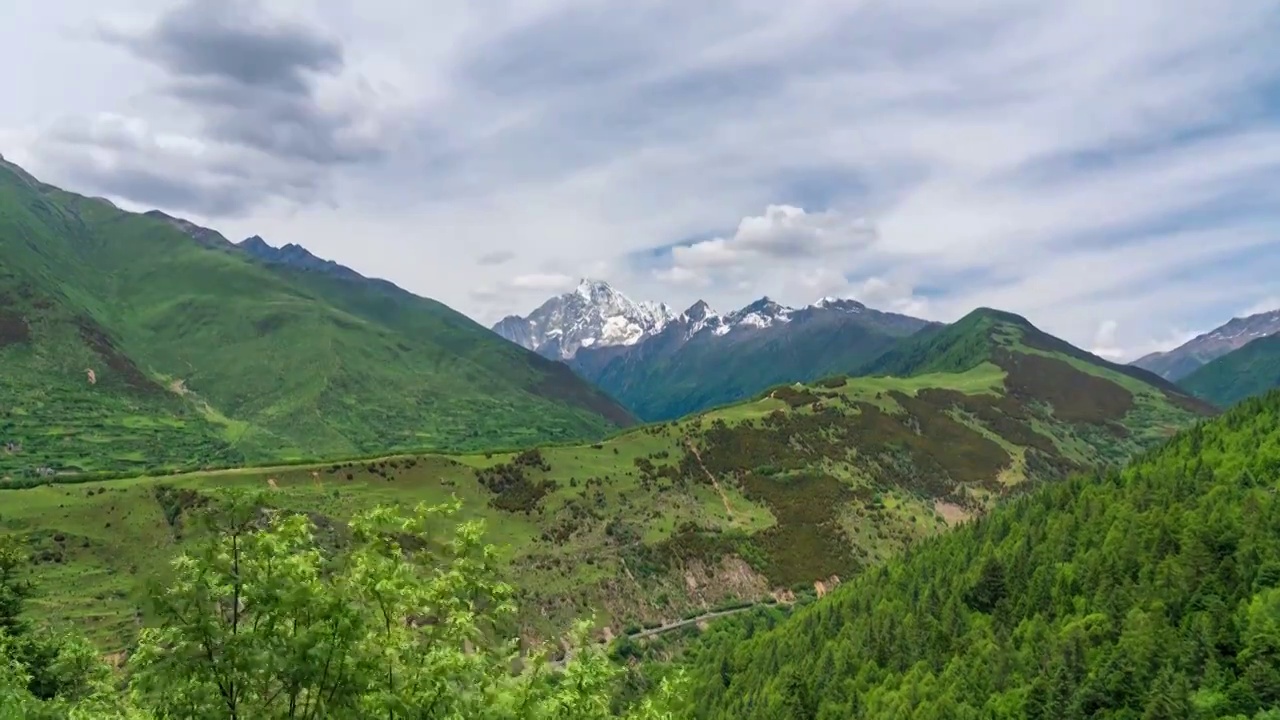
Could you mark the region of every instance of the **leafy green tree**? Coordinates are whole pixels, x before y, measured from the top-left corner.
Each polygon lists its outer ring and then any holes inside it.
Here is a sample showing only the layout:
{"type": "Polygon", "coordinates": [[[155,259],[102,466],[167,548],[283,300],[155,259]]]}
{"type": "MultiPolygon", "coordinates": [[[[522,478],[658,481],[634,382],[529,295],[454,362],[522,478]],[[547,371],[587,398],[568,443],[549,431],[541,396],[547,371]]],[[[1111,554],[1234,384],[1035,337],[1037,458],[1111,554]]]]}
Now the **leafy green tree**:
{"type": "Polygon", "coordinates": [[[32,585],[25,575],[29,559],[29,555],[16,536],[8,535],[0,537],[0,630],[11,638],[25,634],[29,629],[29,625],[23,614],[27,600],[32,592],[32,585]]]}
{"type": "Polygon", "coordinates": [[[95,649],[82,641],[72,643],[77,647],[68,651],[75,661],[86,661],[93,666],[93,672],[89,673],[85,683],[76,685],[75,689],[48,699],[40,698],[31,693],[27,686],[31,676],[21,661],[12,654],[11,647],[0,647],[0,718],[22,718],[26,720],[150,720],[148,716],[130,705],[112,681],[110,669],[97,658],[95,649]]]}
{"type": "Polygon", "coordinates": [[[966,598],[966,602],[978,612],[991,613],[1006,594],[1006,584],[1004,567],[998,559],[989,557],[983,565],[976,583],[966,598]]]}
{"type": "MultiPolygon", "coordinates": [[[[161,626],[145,630],[129,664],[132,698],[159,720],[314,718],[474,718],[486,720],[593,720],[611,717],[608,700],[617,672],[602,651],[585,643],[585,626],[579,628],[576,648],[559,672],[544,653],[522,657],[516,639],[503,637],[502,629],[513,615],[512,588],[496,579],[494,547],[484,545],[479,522],[450,523],[459,505],[420,506],[407,515],[384,507],[359,515],[350,522],[350,548],[340,553],[326,551],[317,540],[313,523],[304,515],[262,510],[254,496],[233,495],[217,515],[215,531],[204,547],[175,561],[175,582],[159,603],[161,626]]],[[[634,713],[645,720],[674,718],[675,685],[669,683],[634,713]]]]}
{"type": "Polygon", "coordinates": [[[26,576],[29,557],[19,538],[15,536],[0,537],[0,718],[26,718],[30,720],[53,720],[128,719],[140,717],[116,690],[110,670],[90,643],[75,635],[59,635],[36,629],[25,616],[26,602],[34,588],[26,576]]]}
{"type": "Polygon", "coordinates": [[[30,676],[22,662],[12,653],[11,640],[6,636],[0,642],[0,717],[23,717],[30,714],[37,701],[31,694],[28,688],[30,676]]]}
{"type": "MultiPolygon", "coordinates": [[[[347,530],[349,546],[340,553],[318,538],[315,526],[305,515],[265,509],[259,496],[231,493],[208,514],[209,530],[195,550],[174,561],[174,582],[157,603],[161,624],[143,631],[123,678],[114,674],[88,642],[75,636],[38,635],[22,615],[30,587],[23,579],[24,554],[16,539],[0,540],[0,716],[38,720],[251,720],[297,719],[600,720],[616,717],[609,705],[620,672],[601,648],[587,642],[588,622],[576,627],[570,653],[558,666],[546,652],[521,653],[517,639],[504,633],[513,618],[512,588],[496,578],[493,547],[483,544],[481,525],[450,520],[460,505],[421,506],[406,514],[382,507],[355,517],[347,530]]],[[[631,720],[678,720],[683,676],[676,672],[626,716],[631,720]]]]}

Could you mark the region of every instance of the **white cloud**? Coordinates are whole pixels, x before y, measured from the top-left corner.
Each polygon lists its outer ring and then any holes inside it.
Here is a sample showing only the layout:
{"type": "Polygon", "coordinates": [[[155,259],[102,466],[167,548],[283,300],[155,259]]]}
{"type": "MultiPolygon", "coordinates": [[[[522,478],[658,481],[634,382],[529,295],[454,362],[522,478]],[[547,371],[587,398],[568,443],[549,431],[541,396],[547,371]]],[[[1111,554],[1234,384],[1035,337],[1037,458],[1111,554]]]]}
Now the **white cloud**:
{"type": "Polygon", "coordinates": [[[485,306],[499,308],[505,307],[514,298],[519,298],[526,304],[540,305],[547,297],[564,293],[574,287],[579,279],[564,274],[554,273],[534,272],[497,280],[489,279],[470,289],[469,296],[472,301],[480,303],[485,306]]]}
{"type": "MultiPolygon", "coordinates": [[[[638,296],[684,305],[701,296],[723,310],[764,294],[794,304],[830,293],[948,321],[981,304],[1006,308],[1073,342],[1127,358],[1192,328],[1209,328],[1273,292],[1280,262],[1280,124],[1266,90],[1280,78],[1275,0],[1237,0],[1228,12],[1211,0],[1081,0],[1059,3],[1018,0],[864,2],[728,0],[710,5],[667,0],[619,6],[594,0],[410,3],[296,0],[269,3],[273,16],[340,45],[342,64],[313,78],[306,135],[289,135],[290,124],[257,123],[284,135],[231,133],[167,98],[171,78],[123,49],[87,40],[96,21],[129,17],[128,28],[147,28],[173,5],[155,0],[68,1],[18,14],[0,28],[0,64],[28,69],[8,87],[0,116],[0,151],[53,182],[98,194],[104,185],[161,205],[202,204],[206,221],[233,238],[258,233],[274,242],[299,242],[319,254],[428,294],[486,321],[536,305],[551,290],[528,277],[602,275],[638,296]],[[47,140],[56,120],[91,131],[99,112],[139,121],[129,146],[62,147],[47,140]],[[376,158],[318,167],[280,156],[354,149],[376,148],[376,158]],[[654,249],[686,238],[709,238],[666,253],[654,249]],[[1105,321],[1116,324],[1112,342],[1096,342],[1105,321]]],[[[300,108],[253,93],[245,117],[290,118],[300,108]]]]}
{"type": "Polygon", "coordinates": [[[1094,345],[1086,348],[1091,352],[1101,357],[1118,362],[1126,362],[1153,353],[1171,350],[1206,332],[1209,328],[1190,330],[1173,328],[1152,336],[1144,340],[1130,343],[1122,347],[1117,343],[1121,335],[1119,325],[1111,321],[1103,321],[1094,340],[1094,345]]]}
{"type": "Polygon", "coordinates": [[[924,318],[931,314],[928,299],[916,295],[914,288],[908,284],[879,277],[871,277],[857,284],[851,292],[851,296],[869,306],[924,318]]]}
{"type": "Polygon", "coordinates": [[[720,237],[674,248],[672,254],[673,266],[693,268],[699,267],[708,268],[734,266],[753,261],[788,262],[799,260],[811,261],[849,252],[867,244],[874,239],[874,232],[865,220],[847,218],[835,211],[808,213],[804,209],[788,205],[768,205],[762,215],[742,218],[733,236],[726,238],[720,237]]]}
{"type": "Polygon", "coordinates": [[[1088,350],[1101,357],[1113,360],[1124,358],[1125,351],[1116,347],[1118,324],[1115,320],[1103,320],[1099,325],[1093,339],[1093,346],[1088,350]]]}
{"type": "Polygon", "coordinates": [[[875,230],[865,219],[850,217],[836,210],[813,212],[792,205],[768,205],[763,213],[742,218],[732,234],[673,247],[665,261],[653,270],[652,277],[674,287],[705,292],[724,287],[782,298],[792,302],[809,302],[825,296],[855,296],[888,309],[918,306],[907,301],[912,289],[902,283],[875,277],[852,283],[844,272],[875,239],[875,230]]]}
{"type": "Polygon", "coordinates": [[[521,290],[531,290],[551,292],[558,292],[573,286],[575,278],[563,274],[547,273],[532,273],[514,277],[509,282],[509,287],[521,290]]]}
{"type": "Polygon", "coordinates": [[[712,279],[707,275],[684,266],[673,266],[656,270],[654,276],[660,281],[676,286],[683,286],[704,288],[712,285],[712,279]]]}

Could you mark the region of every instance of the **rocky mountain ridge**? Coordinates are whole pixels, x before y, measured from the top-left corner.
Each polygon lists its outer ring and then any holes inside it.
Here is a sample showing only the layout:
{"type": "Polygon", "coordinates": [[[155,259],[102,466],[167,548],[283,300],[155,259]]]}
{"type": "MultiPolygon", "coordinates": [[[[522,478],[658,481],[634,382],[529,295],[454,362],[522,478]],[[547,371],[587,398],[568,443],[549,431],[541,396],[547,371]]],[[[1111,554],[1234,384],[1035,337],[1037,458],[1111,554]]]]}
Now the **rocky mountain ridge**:
{"type": "Polygon", "coordinates": [[[787,307],[766,296],[723,315],[701,299],[677,316],[665,304],[635,303],[603,281],[584,279],[575,291],[549,300],[527,317],[510,316],[493,327],[498,334],[540,354],[566,362],[575,372],[616,398],[644,420],[670,419],[749,397],[777,383],[813,381],[829,375],[850,372],[890,349],[899,340],[931,325],[926,320],[874,310],[852,299],[825,298],[801,308],[787,307]]]}
{"type": "Polygon", "coordinates": [[[582,350],[599,351],[606,348],[631,347],[665,334],[666,347],[687,341],[704,332],[711,336],[722,337],[736,331],[760,331],[827,313],[902,318],[915,330],[927,323],[918,320],[870,309],[856,300],[826,297],[812,304],[798,308],[782,305],[766,295],[739,309],[721,315],[704,300],[700,300],[678,315],[665,303],[636,302],[604,281],[584,277],[575,290],[549,299],[527,316],[509,315],[491,328],[505,338],[548,357],[568,361],[574,360],[582,350]]]}
{"type": "Polygon", "coordinates": [[[583,278],[575,290],[549,299],[525,317],[513,315],[504,318],[491,328],[502,337],[551,359],[570,360],[581,348],[627,346],[633,345],[662,331],[678,315],[665,303],[635,302],[605,282],[583,278]]]}
{"type": "Polygon", "coordinates": [[[1280,333],[1280,309],[1242,317],[1236,317],[1211,331],[1200,335],[1170,351],[1152,353],[1135,360],[1131,364],[1152,371],[1171,381],[1177,381],[1189,375],[1202,366],[1233,351],[1240,349],[1254,340],[1280,333]]]}

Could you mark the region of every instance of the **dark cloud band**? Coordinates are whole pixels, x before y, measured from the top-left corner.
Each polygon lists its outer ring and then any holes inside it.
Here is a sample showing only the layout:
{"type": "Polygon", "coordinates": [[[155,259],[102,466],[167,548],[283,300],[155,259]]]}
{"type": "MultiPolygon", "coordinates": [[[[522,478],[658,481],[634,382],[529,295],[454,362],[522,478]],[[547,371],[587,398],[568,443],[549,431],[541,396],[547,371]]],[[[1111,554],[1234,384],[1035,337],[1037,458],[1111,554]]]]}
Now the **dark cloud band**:
{"type": "Polygon", "coordinates": [[[166,78],[150,97],[180,108],[187,123],[163,130],[181,138],[176,148],[149,125],[134,121],[83,119],[61,124],[46,135],[42,153],[73,176],[103,192],[142,204],[197,213],[209,217],[240,215],[275,199],[305,204],[322,198],[329,170],[335,166],[372,162],[383,156],[377,134],[361,131],[379,124],[371,103],[335,104],[322,100],[317,85],[327,79],[344,83],[345,59],[343,44],[322,30],[299,22],[270,18],[257,0],[188,0],[164,13],[145,29],[101,31],[100,37],[161,70],[166,78]]]}

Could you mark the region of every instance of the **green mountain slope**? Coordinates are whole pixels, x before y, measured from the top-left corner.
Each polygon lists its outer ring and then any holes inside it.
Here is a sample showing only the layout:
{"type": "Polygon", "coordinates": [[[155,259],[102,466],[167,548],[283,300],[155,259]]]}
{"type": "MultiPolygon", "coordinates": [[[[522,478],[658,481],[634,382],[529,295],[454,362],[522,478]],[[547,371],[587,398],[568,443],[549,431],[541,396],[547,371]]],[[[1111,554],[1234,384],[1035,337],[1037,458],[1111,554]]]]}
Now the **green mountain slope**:
{"type": "Polygon", "coordinates": [[[1280,392],[1246,401],[1219,419],[1190,429],[1119,473],[1080,478],[1041,489],[867,573],[772,629],[769,617],[729,621],[704,638],[687,657],[696,678],[697,718],[1091,718],[1272,718],[1280,716],[1280,437],[1280,392]]]}
{"type": "Polygon", "coordinates": [[[1240,348],[1209,362],[1179,381],[1179,385],[1196,396],[1221,407],[1228,407],[1247,397],[1261,394],[1280,386],[1280,335],[1272,335],[1254,340],[1240,348]]]}
{"type": "Polygon", "coordinates": [[[629,413],[564,367],[502,340],[456,312],[380,281],[349,279],[259,261],[237,248],[195,242],[168,220],[120,211],[106,201],[81,197],[40,183],[12,164],[0,163],[0,416],[0,477],[48,472],[161,470],[301,457],[338,456],[427,447],[465,449],[599,437],[632,421],[629,413]]]}
{"type": "Polygon", "coordinates": [[[908,376],[928,372],[944,372],[967,367],[993,358],[1003,352],[1055,355],[1065,360],[1085,363],[1150,385],[1175,396],[1186,395],[1185,391],[1154,373],[1131,365],[1114,363],[1087,352],[1040,330],[1020,315],[989,308],[978,308],[951,325],[928,327],[904,340],[891,350],[869,362],[859,370],[859,374],[908,376]]]}
{"type": "Polygon", "coordinates": [[[1198,405],[1174,403],[1156,389],[1111,369],[1027,352],[1012,353],[1006,367],[985,361],[959,372],[893,377],[834,378],[809,385],[780,385],[752,400],[676,421],[631,429],[598,444],[548,446],[518,453],[420,456],[306,467],[263,469],[0,491],[0,528],[22,532],[44,557],[42,587],[68,589],[40,600],[41,611],[49,618],[85,617],[103,643],[118,644],[136,630],[135,617],[147,594],[145,582],[198,526],[185,517],[209,488],[228,485],[269,490],[273,504],[310,513],[323,526],[377,503],[442,502],[455,495],[464,502],[464,516],[485,519],[519,588],[524,635],[545,638],[592,611],[615,635],[631,627],[662,624],[728,605],[791,600],[793,593],[857,576],[918,540],[987,510],[999,500],[1086,467],[1118,463],[1199,418],[1198,405]]]}
{"type": "MultiPolygon", "coordinates": [[[[912,376],[925,373],[954,372],[988,361],[1019,378],[1010,389],[1012,395],[1039,399],[1052,405],[1057,418],[1100,427],[1110,424],[1135,425],[1129,419],[1158,417],[1173,408],[1202,415],[1214,414],[1217,409],[1154,373],[1129,365],[1115,364],[1041,331],[1019,315],[981,307],[949,326],[932,326],[904,340],[888,352],[862,367],[857,374],[870,375],[912,376]]],[[[1143,421],[1135,424],[1155,427],[1143,421]]]]}
{"type": "Polygon", "coordinates": [[[747,398],[767,388],[786,382],[809,382],[854,370],[887,351],[898,341],[928,324],[918,319],[872,310],[850,301],[840,301],[849,308],[813,307],[793,311],[790,321],[763,328],[736,328],[724,335],[706,331],[690,335],[691,322],[683,317],[669,324],[663,332],[633,347],[581,348],[569,363],[578,373],[609,393],[646,421],[667,420],[747,398]]]}

